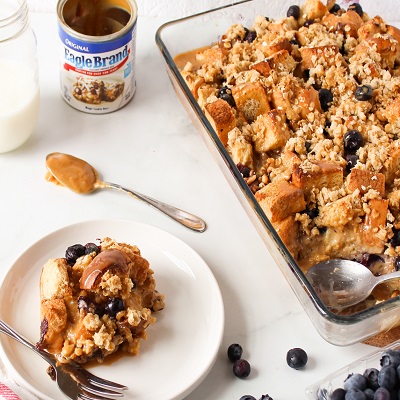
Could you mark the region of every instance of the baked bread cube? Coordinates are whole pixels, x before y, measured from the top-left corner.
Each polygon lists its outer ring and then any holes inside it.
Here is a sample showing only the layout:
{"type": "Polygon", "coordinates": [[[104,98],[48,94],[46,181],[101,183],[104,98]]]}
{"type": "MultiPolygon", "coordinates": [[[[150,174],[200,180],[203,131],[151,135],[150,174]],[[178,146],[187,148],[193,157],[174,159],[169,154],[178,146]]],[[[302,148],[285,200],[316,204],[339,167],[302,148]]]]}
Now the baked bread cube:
{"type": "Polygon", "coordinates": [[[306,20],[313,20],[320,19],[326,14],[328,10],[325,4],[324,4],[319,0],[306,0],[302,6],[301,5],[301,9],[299,21],[301,25],[304,24],[305,19],[306,20]]]}
{"type": "Polygon", "coordinates": [[[285,37],[278,37],[278,38],[270,43],[262,42],[255,45],[256,49],[261,51],[264,55],[267,58],[280,51],[285,50],[290,54],[292,50],[292,46],[289,40],[285,37]]]}
{"type": "Polygon", "coordinates": [[[189,88],[189,89],[195,98],[197,101],[198,99],[198,91],[199,89],[205,82],[204,78],[195,73],[184,70],[180,72],[182,73],[181,74],[189,88]]]}
{"type": "Polygon", "coordinates": [[[218,136],[222,143],[226,146],[228,141],[228,132],[236,127],[236,122],[235,115],[230,105],[224,100],[220,99],[216,99],[216,100],[206,104],[205,107],[205,114],[207,118],[216,132],[218,136]]]}
{"type": "Polygon", "coordinates": [[[295,101],[299,108],[299,112],[302,119],[309,119],[309,114],[315,112],[322,113],[322,109],[320,103],[318,91],[312,87],[308,88],[297,87],[295,94],[295,101]]]}
{"type": "Polygon", "coordinates": [[[242,133],[239,128],[236,127],[228,133],[228,150],[233,160],[236,165],[240,164],[248,167],[253,170],[254,164],[253,147],[251,142],[251,138],[249,138],[242,133]]]}
{"type": "Polygon", "coordinates": [[[372,37],[376,34],[380,33],[382,34],[387,32],[387,26],[383,19],[379,16],[375,16],[375,17],[363,23],[360,28],[359,28],[357,33],[359,38],[362,40],[367,38],[372,37]]]}
{"type": "Polygon", "coordinates": [[[232,95],[234,98],[237,108],[241,112],[248,122],[253,122],[259,115],[270,111],[270,107],[267,95],[264,88],[260,82],[246,82],[248,83],[238,84],[232,88],[232,95]]]}
{"type": "Polygon", "coordinates": [[[147,260],[142,257],[138,248],[124,243],[119,243],[109,238],[104,238],[99,246],[90,243],[85,246],[79,245],[70,246],[66,252],[66,258],[49,259],[43,266],[40,278],[40,312],[41,316],[40,339],[37,345],[39,349],[47,351],[55,355],[60,363],[76,362],[84,363],[90,360],[103,361],[106,356],[116,352],[134,355],[138,353],[141,339],[147,339],[146,329],[155,322],[154,312],[164,308],[164,297],[157,291],[152,271],[147,260]]]}
{"type": "Polygon", "coordinates": [[[349,36],[357,38],[358,33],[358,29],[362,26],[363,22],[362,18],[358,14],[358,13],[352,10],[349,10],[341,15],[339,15],[328,13],[322,18],[321,23],[325,25],[329,30],[349,36]]]}
{"type": "Polygon", "coordinates": [[[273,222],[272,224],[277,233],[295,260],[298,258],[298,254],[300,249],[299,241],[300,223],[295,219],[295,215],[291,215],[286,218],[282,220],[273,222]]]}
{"type": "Polygon", "coordinates": [[[384,241],[377,234],[379,230],[384,228],[386,224],[387,215],[388,211],[388,205],[389,201],[385,199],[371,199],[369,202],[369,206],[370,212],[366,214],[364,222],[361,228],[363,241],[363,245],[365,246],[365,250],[373,254],[381,254],[384,250],[384,241]]]}
{"type": "Polygon", "coordinates": [[[301,63],[303,70],[314,68],[318,65],[323,64],[327,68],[331,66],[336,64],[336,57],[339,52],[338,46],[334,45],[327,45],[329,46],[305,47],[301,47],[299,50],[302,58],[301,63]]]}
{"type": "Polygon", "coordinates": [[[255,121],[250,125],[254,133],[253,140],[255,151],[259,153],[281,148],[285,145],[290,136],[287,125],[282,115],[275,109],[264,114],[259,115],[255,121]]]}
{"type": "Polygon", "coordinates": [[[341,187],[344,179],[343,174],[343,168],[336,163],[325,161],[317,161],[313,162],[308,162],[300,164],[294,164],[292,179],[292,183],[297,187],[302,189],[307,198],[313,188],[319,188],[317,189],[328,188],[332,189],[341,187]]]}
{"type": "Polygon", "coordinates": [[[353,168],[347,178],[347,188],[349,192],[353,192],[357,189],[363,195],[371,189],[376,190],[382,198],[385,193],[385,175],[381,173],[373,172],[368,170],[364,170],[353,168]]]}
{"type": "Polygon", "coordinates": [[[400,142],[395,140],[390,146],[388,151],[389,157],[384,164],[383,173],[385,177],[385,183],[390,186],[394,181],[396,179],[400,177],[400,142]]]}
{"type": "Polygon", "coordinates": [[[315,222],[317,226],[322,227],[329,227],[340,228],[346,225],[356,217],[355,208],[353,204],[353,198],[351,194],[346,196],[322,206],[319,209],[319,215],[315,218],[315,222]]]}
{"type": "Polygon", "coordinates": [[[250,69],[258,71],[262,75],[266,77],[270,75],[271,71],[275,71],[278,73],[282,73],[288,74],[292,72],[296,67],[296,62],[287,50],[280,50],[264,60],[255,63],[250,66],[250,69]]]}
{"type": "Polygon", "coordinates": [[[304,210],[306,206],[303,191],[287,181],[279,180],[270,183],[258,191],[255,196],[261,207],[271,222],[272,223],[283,220],[291,215],[304,210]]]}

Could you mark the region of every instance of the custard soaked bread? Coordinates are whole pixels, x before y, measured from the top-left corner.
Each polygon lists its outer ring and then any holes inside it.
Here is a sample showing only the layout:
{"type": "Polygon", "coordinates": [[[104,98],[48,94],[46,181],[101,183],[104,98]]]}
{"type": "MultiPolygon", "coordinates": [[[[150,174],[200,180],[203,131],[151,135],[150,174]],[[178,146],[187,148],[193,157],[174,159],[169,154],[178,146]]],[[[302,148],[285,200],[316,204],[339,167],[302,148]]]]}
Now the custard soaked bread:
{"type": "MultiPolygon", "coordinates": [[[[352,4],[345,10],[332,1],[306,0],[301,7],[292,5],[284,18],[274,20],[263,15],[256,16],[251,26],[232,25],[211,48],[197,50],[193,61],[180,66],[182,75],[211,124],[282,240],[304,271],[316,263],[332,258],[357,259],[378,273],[387,273],[400,267],[400,29],[388,24],[379,16],[369,16],[359,4],[352,4]]],[[[372,298],[372,302],[395,295],[400,289],[399,282],[386,286],[386,293],[372,298]]]]}
{"type": "Polygon", "coordinates": [[[100,362],[108,355],[117,351],[134,355],[138,353],[141,339],[146,339],[146,328],[156,322],[153,313],[164,308],[164,296],[157,292],[153,272],[149,267],[148,261],[142,257],[137,247],[122,243],[118,243],[109,238],[104,238],[99,246],[92,244],[70,246],[66,252],[66,258],[49,259],[43,267],[40,280],[41,314],[41,336],[38,346],[57,356],[60,362],[74,361],[81,363],[94,359],[100,362]]]}

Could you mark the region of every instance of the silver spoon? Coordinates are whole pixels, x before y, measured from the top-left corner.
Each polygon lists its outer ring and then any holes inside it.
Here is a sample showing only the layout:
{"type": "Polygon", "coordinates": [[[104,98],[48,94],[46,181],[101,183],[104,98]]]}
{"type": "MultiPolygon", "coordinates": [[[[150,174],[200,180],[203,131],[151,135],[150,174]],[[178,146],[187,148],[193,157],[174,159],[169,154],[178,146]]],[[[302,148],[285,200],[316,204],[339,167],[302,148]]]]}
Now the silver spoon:
{"type": "Polygon", "coordinates": [[[206,228],[206,223],[200,218],[192,214],[132,190],[123,187],[117,184],[101,181],[95,168],[85,161],[71,155],[56,152],[47,155],[46,160],[46,166],[48,171],[46,179],[62,186],[66,187],[75,192],[81,194],[86,194],[98,189],[110,188],[122,191],[151,205],[181,224],[190,229],[199,232],[204,232],[206,228]]]}
{"type": "Polygon", "coordinates": [[[386,281],[400,278],[400,271],[395,272],[379,276],[374,276],[368,268],[358,262],[341,259],[333,259],[317,264],[309,269],[306,275],[323,302],[327,306],[336,309],[342,309],[359,303],[367,298],[376,286],[386,281]]]}

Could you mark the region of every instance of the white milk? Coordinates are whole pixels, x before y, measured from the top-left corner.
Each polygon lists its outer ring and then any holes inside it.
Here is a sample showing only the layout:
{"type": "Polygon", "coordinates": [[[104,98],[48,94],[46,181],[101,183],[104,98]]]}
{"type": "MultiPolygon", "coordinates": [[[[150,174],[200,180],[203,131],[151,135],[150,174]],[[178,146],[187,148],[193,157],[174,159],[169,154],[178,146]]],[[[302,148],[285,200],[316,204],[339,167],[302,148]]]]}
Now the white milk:
{"type": "Polygon", "coordinates": [[[7,60],[0,60],[0,153],[11,151],[24,143],[32,133],[35,127],[38,118],[39,110],[39,91],[35,76],[36,72],[21,63],[7,60]]]}

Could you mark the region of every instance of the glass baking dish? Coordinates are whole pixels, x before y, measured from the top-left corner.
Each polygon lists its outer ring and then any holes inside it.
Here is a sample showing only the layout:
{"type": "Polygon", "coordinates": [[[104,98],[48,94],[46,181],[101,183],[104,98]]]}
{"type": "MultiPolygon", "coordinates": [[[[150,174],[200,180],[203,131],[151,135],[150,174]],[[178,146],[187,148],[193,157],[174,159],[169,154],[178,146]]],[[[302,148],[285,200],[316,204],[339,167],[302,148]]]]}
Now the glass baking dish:
{"type": "Polygon", "coordinates": [[[394,350],[398,351],[400,348],[400,341],[397,341],[381,349],[375,351],[365,356],[330,374],[321,380],[312,385],[306,389],[306,395],[311,400],[329,400],[333,391],[338,388],[343,388],[343,384],[345,380],[350,374],[355,373],[363,374],[366,369],[371,368],[381,369],[380,361],[383,354],[388,350],[394,350]]]}
{"type": "MultiPolygon", "coordinates": [[[[400,301],[398,297],[383,302],[371,308],[355,314],[344,316],[337,315],[325,307],[302,271],[281,240],[260,206],[196,101],[182,77],[173,59],[179,54],[213,44],[233,23],[241,23],[245,26],[252,26],[255,16],[262,15],[276,19],[285,16],[289,6],[293,4],[293,0],[278,0],[266,2],[265,0],[246,0],[243,1],[163,24],[157,31],[155,39],[166,64],[166,69],[176,93],[208,148],[274,259],[319,333],[327,341],[336,345],[348,345],[353,344],[400,324],[400,301]]],[[[380,2],[373,0],[365,0],[360,3],[369,16],[379,15],[389,23],[396,25],[400,18],[400,13],[395,0],[380,2]]],[[[346,9],[352,1],[337,1],[346,9]]]]}

